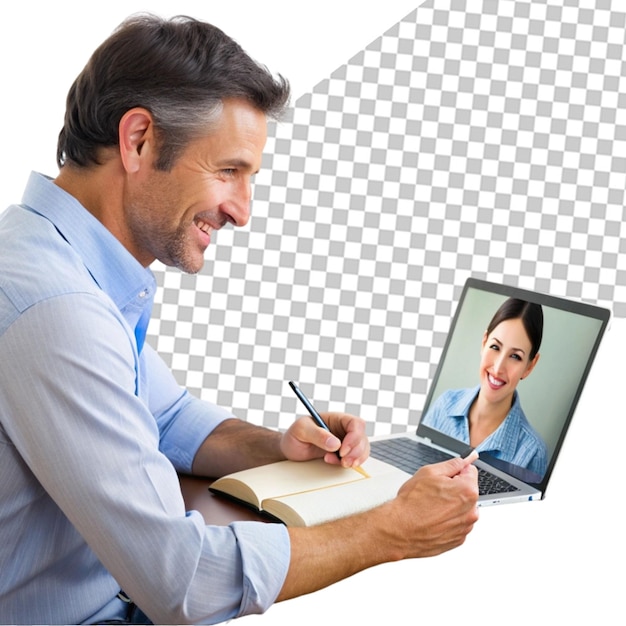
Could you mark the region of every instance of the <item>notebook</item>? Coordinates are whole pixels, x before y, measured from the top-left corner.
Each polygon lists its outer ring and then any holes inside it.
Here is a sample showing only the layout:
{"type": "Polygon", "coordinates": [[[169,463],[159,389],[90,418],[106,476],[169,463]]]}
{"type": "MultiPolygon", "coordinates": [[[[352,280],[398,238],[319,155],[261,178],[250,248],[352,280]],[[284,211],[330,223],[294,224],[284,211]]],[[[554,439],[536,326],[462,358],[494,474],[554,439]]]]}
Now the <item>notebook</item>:
{"type": "MultiPolygon", "coordinates": [[[[481,455],[475,463],[479,471],[479,505],[543,499],[587,377],[610,319],[610,311],[602,307],[469,277],[463,288],[433,381],[428,392],[416,432],[373,437],[371,441],[371,456],[412,474],[423,465],[454,456],[466,456],[473,449],[468,440],[468,412],[482,394],[480,407],[491,406],[515,388],[511,401],[514,406],[497,430],[475,446],[481,455]],[[515,385],[515,368],[494,372],[492,352],[505,357],[503,368],[521,361],[524,355],[515,356],[518,348],[522,349],[518,326],[510,323],[496,326],[483,347],[486,329],[501,306],[522,306],[511,299],[538,305],[543,316],[543,334],[535,367],[515,385]]],[[[538,306],[532,308],[536,320],[538,306]]],[[[530,332],[524,327],[526,338],[530,332]]]]}

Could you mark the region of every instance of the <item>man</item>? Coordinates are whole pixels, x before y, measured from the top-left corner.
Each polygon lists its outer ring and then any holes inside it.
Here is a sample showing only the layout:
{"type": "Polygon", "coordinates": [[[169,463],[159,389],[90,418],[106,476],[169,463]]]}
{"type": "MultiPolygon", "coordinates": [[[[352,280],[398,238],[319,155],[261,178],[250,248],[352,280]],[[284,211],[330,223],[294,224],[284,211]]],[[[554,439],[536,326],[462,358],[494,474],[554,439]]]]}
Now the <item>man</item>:
{"type": "Polygon", "coordinates": [[[303,460],[324,455],[325,461],[350,466],[362,463],[370,452],[362,420],[339,413],[324,414],[334,436],[301,417],[284,435],[239,421],[225,410],[199,400],[178,387],[165,365],[144,341],[156,283],[148,267],[155,259],[193,273],[200,269],[212,232],[227,224],[243,226],[249,219],[250,178],[260,167],[268,117],[278,117],[288,101],[288,86],[252,61],[237,44],[214,27],[182,17],[169,22],[146,16],[129,20],[98,48],[69,91],[65,121],[58,144],[59,176],[54,180],[33,173],[20,206],[11,206],[0,218],[0,499],[0,623],[83,623],[142,619],[141,611],[129,610],[127,596],[155,623],[215,622],[267,609],[273,602],[310,592],[380,562],[437,554],[460,545],[476,520],[476,474],[469,458],[426,468],[406,483],[393,501],[362,515],[309,529],[287,529],[283,525],[243,522],[226,527],[206,527],[198,512],[185,512],[176,471],[213,476],[285,458],[303,460]]]}

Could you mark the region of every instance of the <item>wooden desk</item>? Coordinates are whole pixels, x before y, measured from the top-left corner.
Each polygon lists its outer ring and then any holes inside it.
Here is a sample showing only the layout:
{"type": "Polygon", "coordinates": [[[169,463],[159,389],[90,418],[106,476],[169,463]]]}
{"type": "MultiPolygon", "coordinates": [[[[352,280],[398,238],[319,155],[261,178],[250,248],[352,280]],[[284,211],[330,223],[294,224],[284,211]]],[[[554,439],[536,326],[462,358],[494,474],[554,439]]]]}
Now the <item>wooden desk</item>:
{"type": "Polygon", "coordinates": [[[268,519],[261,516],[253,510],[213,494],[208,489],[212,481],[211,479],[183,475],[179,476],[182,494],[188,510],[197,510],[202,514],[207,524],[216,525],[227,525],[232,522],[246,520],[268,522],[268,519]]]}

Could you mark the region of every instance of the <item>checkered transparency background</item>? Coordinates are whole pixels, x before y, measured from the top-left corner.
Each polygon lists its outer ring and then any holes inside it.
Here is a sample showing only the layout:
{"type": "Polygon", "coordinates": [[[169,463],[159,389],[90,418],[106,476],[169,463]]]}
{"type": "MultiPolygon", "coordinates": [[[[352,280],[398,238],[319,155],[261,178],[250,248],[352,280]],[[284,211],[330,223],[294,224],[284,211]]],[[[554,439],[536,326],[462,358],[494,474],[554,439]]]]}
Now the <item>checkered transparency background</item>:
{"type": "Polygon", "coordinates": [[[204,270],[194,277],[155,265],[160,287],[148,338],[171,366],[180,383],[199,396],[215,402],[252,422],[285,429],[301,411],[286,382],[295,379],[322,410],[346,410],[366,418],[370,435],[397,432],[416,424],[464,281],[469,275],[605,305],[617,316],[626,316],[626,234],[624,199],[626,184],[626,7],[619,1],[438,0],[424,3],[294,103],[287,120],[271,126],[262,172],[256,176],[251,223],[243,230],[222,230],[209,250],[204,270]]]}

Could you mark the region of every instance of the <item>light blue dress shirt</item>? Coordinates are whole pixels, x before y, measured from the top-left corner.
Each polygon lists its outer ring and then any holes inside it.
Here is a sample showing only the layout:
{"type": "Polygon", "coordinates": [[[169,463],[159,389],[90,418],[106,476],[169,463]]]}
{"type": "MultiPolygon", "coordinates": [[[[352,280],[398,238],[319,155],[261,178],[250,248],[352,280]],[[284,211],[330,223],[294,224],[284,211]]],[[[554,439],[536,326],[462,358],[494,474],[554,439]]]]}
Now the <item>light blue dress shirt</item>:
{"type": "MultiPolygon", "coordinates": [[[[499,427],[476,447],[477,452],[486,452],[499,459],[529,470],[543,477],[547,468],[547,447],[541,438],[529,423],[523,412],[517,391],[515,391],[513,404],[506,418],[499,427]]],[[[480,390],[480,386],[468,389],[448,390],[441,394],[430,408],[424,419],[424,424],[466,443],[470,442],[469,423],[469,411],[480,390]]]]}
{"type": "Polygon", "coordinates": [[[74,624],[121,617],[125,608],[116,595],[121,587],[155,623],[215,623],[248,613],[263,612],[273,603],[286,577],[290,553],[288,534],[283,525],[243,522],[226,527],[206,527],[199,512],[185,510],[176,471],[189,472],[197,448],[218,424],[232,414],[196,398],[178,386],[168,368],[147,343],[139,352],[135,333],[150,312],[156,283],[151,272],[140,265],[102,224],[48,178],[32,174],[21,205],[9,207],[0,217],[0,562],[0,623],[74,624]]]}

